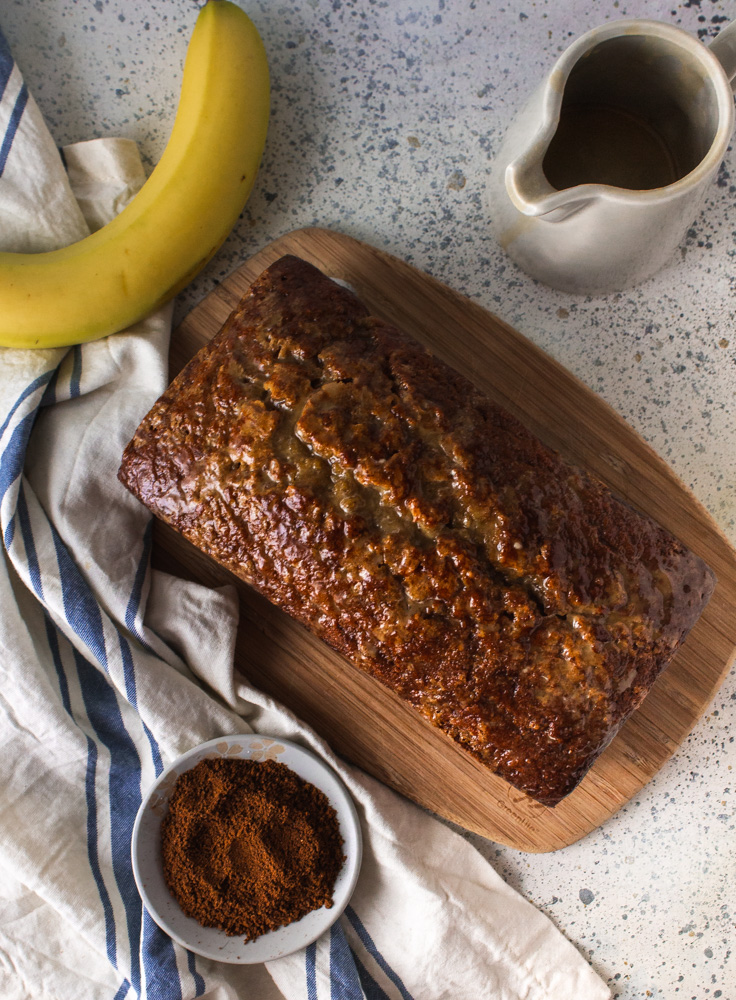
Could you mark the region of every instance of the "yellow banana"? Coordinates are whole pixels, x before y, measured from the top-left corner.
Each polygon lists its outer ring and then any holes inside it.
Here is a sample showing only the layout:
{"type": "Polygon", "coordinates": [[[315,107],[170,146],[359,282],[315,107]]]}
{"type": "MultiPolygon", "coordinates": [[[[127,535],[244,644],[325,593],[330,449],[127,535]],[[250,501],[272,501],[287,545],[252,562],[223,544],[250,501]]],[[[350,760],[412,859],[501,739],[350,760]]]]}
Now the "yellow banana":
{"type": "Polygon", "coordinates": [[[269,114],[269,80],[267,58],[259,34],[247,15],[229,0],[209,0],[199,13],[186,55],[179,105],[171,135],[162,157],[137,195],[113,221],[87,238],[59,250],[34,254],[0,253],[0,345],[14,347],[51,347],[72,345],[122,330],[174,296],[211,258],[232,229],[250,194],[264,148],[269,114]]]}

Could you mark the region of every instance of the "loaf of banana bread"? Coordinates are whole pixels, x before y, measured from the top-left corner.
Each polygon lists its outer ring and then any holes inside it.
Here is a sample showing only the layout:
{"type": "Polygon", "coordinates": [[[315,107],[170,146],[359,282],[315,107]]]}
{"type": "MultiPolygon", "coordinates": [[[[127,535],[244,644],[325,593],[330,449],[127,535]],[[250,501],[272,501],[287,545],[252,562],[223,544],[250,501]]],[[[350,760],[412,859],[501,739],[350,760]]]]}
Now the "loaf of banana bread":
{"type": "Polygon", "coordinates": [[[542,803],[553,805],[571,791],[646,694],[701,613],[714,587],[714,576],[706,564],[660,526],[612,494],[601,482],[567,463],[460,375],[391,325],[371,315],[355,295],[297,257],[282,257],[259,277],[219,333],[183,370],[145,418],[123,456],[119,478],[150,510],[405,700],[490,769],[542,803]]]}

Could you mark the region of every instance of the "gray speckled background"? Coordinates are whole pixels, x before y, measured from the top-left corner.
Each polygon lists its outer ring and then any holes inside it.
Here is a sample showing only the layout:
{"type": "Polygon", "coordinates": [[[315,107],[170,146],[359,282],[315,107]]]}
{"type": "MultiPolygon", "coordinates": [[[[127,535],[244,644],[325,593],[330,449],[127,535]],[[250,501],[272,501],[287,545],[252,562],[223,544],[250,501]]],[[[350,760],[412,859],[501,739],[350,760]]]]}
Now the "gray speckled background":
{"type": "MultiPolygon", "coordinates": [[[[623,294],[591,299],[570,296],[536,284],[508,260],[490,237],[481,199],[488,166],[510,120],[559,53],[578,35],[606,19],[642,15],[680,25],[705,40],[736,14],[736,2],[630,0],[240,0],[265,37],[273,75],[273,112],[266,154],[249,206],[223,250],[177,302],[179,317],[249,254],[276,236],[303,225],[330,226],[385,248],[470,296],[515,326],[602,395],[667,461],[699,498],[731,541],[736,540],[736,157],[731,149],[705,203],[670,266],[647,283],[623,294]]],[[[736,677],[732,671],[697,729],[651,783],[607,824],[576,845],[551,855],[528,855],[469,837],[505,878],[547,913],[611,983],[616,998],[736,999],[736,962],[729,942],[735,938],[735,849],[736,677]]],[[[59,145],[110,133],[137,139],[149,165],[164,148],[175,110],[183,57],[198,5],[186,0],[2,0],[0,24],[59,145]]]]}

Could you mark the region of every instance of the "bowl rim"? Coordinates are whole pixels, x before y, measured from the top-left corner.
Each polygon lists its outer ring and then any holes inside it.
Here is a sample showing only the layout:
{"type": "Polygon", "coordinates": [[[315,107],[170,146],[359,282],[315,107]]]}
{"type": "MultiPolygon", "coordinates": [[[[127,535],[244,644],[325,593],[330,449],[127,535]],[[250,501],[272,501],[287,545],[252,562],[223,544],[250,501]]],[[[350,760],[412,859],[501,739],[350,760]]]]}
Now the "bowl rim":
{"type": "MultiPolygon", "coordinates": [[[[268,734],[250,732],[220,736],[196,745],[177,757],[162,770],[143,795],[134,823],[131,840],[131,856],[134,878],[144,906],[155,923],[178,944],[202,957],[231,964],[258,964],[291,954],[313,943],[339,919],[350,901],[361,870],[363,843],[361,825],[352,795],[341,777],[330,764],[313,750],[293,741],[268,734]],[[206,927],[183,913],[168,889],[157,857],[161,881],[170,901],[177,907],[183,920],[192,922],[192,933],[201,933],[213,936],[222,943],[216,948],[188,938],[173,926],[151,896],[141,865],[140,854],[147,842],[142,826],[151,812],[152,803],[161,788],[174,773],[178,776],[193,767],[218,747],[242,744],[241,752],[227,755],[231,759],[249,759],[252,753],[271,746],[283,747],[290,759],[282,762],[306,781],[321,789],[336,810],[344,843],[345,860],[334,884],[339,893],[333,894],[333,907],[314,909],[296,921],[258,936],[253,941],[243,942],[242,936],[230,936],[216,928],[206,927]],[[300,937],[293,947],[283,948],[284,938],[295,938],[295,929],[310,919],[314,927],[300,937]],[[306,778],[290,762],[294,756],[299,763],[317,770],[316,774],[306,778]],[[239,956],[226,954],[225,949],[233,943],[239,943],[239,956]],[[325,789],[319,779],[332,786],[325,789]]],[[[158,834],[165,810],[158,819],[149,819],[158,834]]],[[[168,804],[168,797],[156,803],[157,808],[168,804]]],[[[158,844],[153,850],[160,851],[158,844]]]]}

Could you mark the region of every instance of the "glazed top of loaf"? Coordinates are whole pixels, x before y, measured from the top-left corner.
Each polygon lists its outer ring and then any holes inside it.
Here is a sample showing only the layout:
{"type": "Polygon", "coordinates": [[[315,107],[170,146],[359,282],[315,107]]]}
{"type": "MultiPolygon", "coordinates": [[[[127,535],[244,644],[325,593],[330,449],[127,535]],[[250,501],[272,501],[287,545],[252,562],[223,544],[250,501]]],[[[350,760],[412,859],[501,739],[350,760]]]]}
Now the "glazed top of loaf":
{"type": "Polygon", "coordinates": [[[669,533],[613,495],[602,483],[567,463],[460,375],[391,325],[371,315],[354,294],[296,257],[283,257],[259,278],[219,334],[180,374],[142,424],[125,453],[120,478],[154,512],[421,710],[427,717],[510,782],[549,805],[571,790],[650,687],[706,604],[715,580],[707,566],[669,533]]]}

